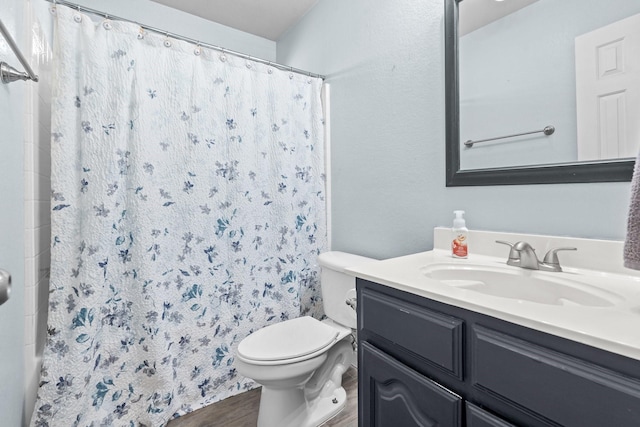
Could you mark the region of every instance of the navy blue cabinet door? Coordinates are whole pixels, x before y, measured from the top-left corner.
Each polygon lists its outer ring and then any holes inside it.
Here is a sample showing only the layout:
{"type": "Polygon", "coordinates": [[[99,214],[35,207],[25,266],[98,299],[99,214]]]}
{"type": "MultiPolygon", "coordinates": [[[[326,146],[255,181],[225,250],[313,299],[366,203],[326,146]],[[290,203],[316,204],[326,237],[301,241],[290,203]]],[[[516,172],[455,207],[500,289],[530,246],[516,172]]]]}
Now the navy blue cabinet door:
{"type": "Polygon", "coordinates": [[[359,348],[360,356],[359,371],[360,375],[359,406],[360,410],[359,427],[457,427],[461,426],[462,402],[460,397],[404,365],[385,353],[366,342],[362,342],[359,348]]]}
{"type": "Polygon", "coordinates": [[[466,404],[466,427],[515,427],[513,424],[509,423],[486,411],[468,402],[466,404]]]}

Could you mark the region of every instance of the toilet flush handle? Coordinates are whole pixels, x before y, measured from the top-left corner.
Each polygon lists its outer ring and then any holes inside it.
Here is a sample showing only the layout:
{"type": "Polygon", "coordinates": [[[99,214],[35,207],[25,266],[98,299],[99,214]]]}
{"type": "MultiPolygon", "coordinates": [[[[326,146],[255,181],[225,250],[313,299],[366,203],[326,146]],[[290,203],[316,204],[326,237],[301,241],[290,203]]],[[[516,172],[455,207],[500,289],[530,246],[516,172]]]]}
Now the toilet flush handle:
{"type": "Polygon", "coordinates": [[[357,308],[357,300],[354,296],[353,298],[347,298],[345,301],[346,304],[354,310],[358,309],[357,308]]]}

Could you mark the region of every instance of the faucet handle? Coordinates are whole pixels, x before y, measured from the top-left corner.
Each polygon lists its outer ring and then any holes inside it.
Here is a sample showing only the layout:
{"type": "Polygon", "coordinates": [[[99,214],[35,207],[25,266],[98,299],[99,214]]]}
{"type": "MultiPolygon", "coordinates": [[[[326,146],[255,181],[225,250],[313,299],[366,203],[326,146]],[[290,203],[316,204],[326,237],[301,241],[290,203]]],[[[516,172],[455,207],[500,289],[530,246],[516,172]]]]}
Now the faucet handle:
{"type": "Polygon", "coordinates": [[[508,242],[506,241],[497,240],[494,242],[501,244],[507,245],[511,247],[513,249],[511,250],[520,251],[530,249],[535,251],[535,249],[528,243],[524,241],[519,241],[515,243],[508,242]]]}
{"type": "Polygon", "coordinates": [[[497,240],[494,242],[501,244],[507,245],[511,247],[512,249],[514,245],[514,244],[510,242],[498,240],[497,240]]]}
{"type": "Polygon", "coordinates": [[[514,248],[515,244],[506,241],[496,240],[495,242],[497,243],[506,245],[510,247],[509,260],[519,260],[520,258],[519,252],[514,248]]]}
{"type": "Polygon", "coordinates": [[[557,254],[558,251],[575,251],[578,249],[574,247],[559,247],[561,248],[557,248],[549,250],[545,256],[544,259],[543,263],[549,265],[556,266],[560,269],[560,265],[559,260],[557,254]]]}

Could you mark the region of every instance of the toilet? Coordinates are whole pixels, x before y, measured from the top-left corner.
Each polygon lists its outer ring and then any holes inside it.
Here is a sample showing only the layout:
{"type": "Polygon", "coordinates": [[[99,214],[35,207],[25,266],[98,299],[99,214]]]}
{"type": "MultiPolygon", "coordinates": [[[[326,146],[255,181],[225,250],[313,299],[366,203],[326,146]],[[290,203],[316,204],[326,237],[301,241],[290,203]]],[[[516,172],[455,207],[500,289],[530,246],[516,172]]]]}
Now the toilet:
{"type": "Polygon", "coordinates": [[[345,268],[373,261],[373,259],[346,253],[333,251],[320,254],[318,260],[321,270],[320,281],[326,319],[321,321],[308,316],[292,319],[265,327],[244,338],[238,346],[234,363],[238,373],[262,385],[257,427],[316,427],[338,414],[345,407],[346,393],[342,385],[342,375],[351,365],[356,363],[355,342],[356,317],[355,302],[355,278],[346,274],[345,268]]]}

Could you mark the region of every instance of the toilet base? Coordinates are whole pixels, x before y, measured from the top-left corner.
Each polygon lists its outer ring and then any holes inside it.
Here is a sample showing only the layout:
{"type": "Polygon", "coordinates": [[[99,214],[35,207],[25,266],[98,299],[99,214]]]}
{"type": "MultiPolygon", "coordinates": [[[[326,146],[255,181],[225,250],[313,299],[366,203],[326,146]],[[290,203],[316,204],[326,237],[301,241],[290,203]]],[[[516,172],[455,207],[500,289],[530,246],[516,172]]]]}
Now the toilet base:
{"type": "Polygon", "coordinates": [[[257,427],[316,427],[339,414],[346,405],[346,392],[343,387],[336,388],[331,395],[315,398],[310,408],[306,401],[303,389],[292,389],[284,390],[270,389],[262,386],[260,405],[257,427]]]}
{"type": "Polygon", "coordinates": [[[257,427],[317,427],[339,413],[345,407],[347,395],[342,385],[342,376],[350,366],[355,354],[350,339],[346,337],[331,348],[326,355],[326,360],[307,378],[298,382],[296,386],[291,387],[290,381],[286,386],[280,382],[263,382],[257,427]]]}
{"type": "Polygon", "coordinates": [[[313,427],[318,426],[336,416],[343,410],[346,405],[346,392],[342,386],[334,391],[334,395],[318,399],[316,407],[309,413],[309,423],[304,426],[306,427],[313,427]]]}

